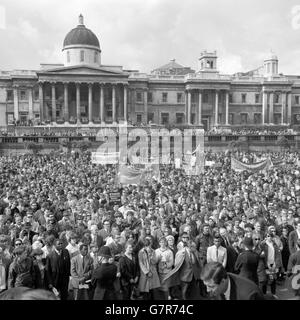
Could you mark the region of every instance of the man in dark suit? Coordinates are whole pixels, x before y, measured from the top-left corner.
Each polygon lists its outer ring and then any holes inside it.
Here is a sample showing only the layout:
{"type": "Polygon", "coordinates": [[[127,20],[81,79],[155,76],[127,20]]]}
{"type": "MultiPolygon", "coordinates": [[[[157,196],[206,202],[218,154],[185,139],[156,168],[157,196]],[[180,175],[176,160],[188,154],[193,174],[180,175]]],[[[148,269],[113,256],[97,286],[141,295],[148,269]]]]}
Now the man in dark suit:
{"type": "Polygon", "coordinates": [[[254,245],[254,243],[252,237],[245,237],[243,241],[243,242],[245,249],[244,251],[240,253],[235,264],[235,269],[239,274],[240,276],[248,279],[255,282],[257,285],[258,283],[258,272],[257,272],[259,261],[259,255],[255,252],[253,251],[254,245]]]}
{"type": "Polygon", "coordinates": [[[63,249],[63,241],[59,239],[55,239],[55,249],[47,256],[46,261],[46,276],[48,284],[49,289],[55,292],[54,288],[59,292],[61,300],[67,300],[68,294],[68,288],[70,272],[70,258],[69,253],[67,249],[63,249]]]}
{"type": "Polygon", "coordinates": [[[201,274],[201,278],[206,286],[208,291],[215,300],[265,300],[264,296],[260,289],[254,282],[247,279],[231,273],[227,273],[225,269],[220,262],[210,262],[205,265],[203,269],[201,274]]]}
{"type": "Polygon", "coordinates": [[[289,241],[288,239],[290,254],[291,254],[295,253],[297,250],[297,241],[300,237],[300,222],[299,220],[295,226],[296,227],[294,231],[292,231],[289,235],[289,241]]]}
{"type": "Polygon", "coordinates": [[[226,271],[234,273],[235,269],[235,265],[238,255],[236,251],[233,247],[232,244],[232,240],[230,236],[229,237],[228,232],[225,227],[224,229],[223,227],[218,231],[220,232],[221,240],[221,246],[225,247],[227,251],[227,258],[226,271]]]}

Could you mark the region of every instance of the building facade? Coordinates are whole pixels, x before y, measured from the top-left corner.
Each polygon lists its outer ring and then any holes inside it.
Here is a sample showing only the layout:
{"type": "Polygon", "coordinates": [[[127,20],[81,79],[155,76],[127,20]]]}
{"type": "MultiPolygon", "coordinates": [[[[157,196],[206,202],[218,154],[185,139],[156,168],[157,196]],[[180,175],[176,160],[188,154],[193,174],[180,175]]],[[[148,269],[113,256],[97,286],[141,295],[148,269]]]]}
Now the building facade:
{"type": "Polygon", "coordinates": [[[262,67],[249,72],[230,75],[220,74],[217,67],[217,53],[204,51],[200,54],[197,70],[182,66],[173,59],[167,64],[154,70],[149,74],[143,73],[133,70],[125,70],[121,67],[102,64],[100,43],[96,35],[84,25],[83,16],[79,15],[79,24],[66,35],[62,51],[64,64],[42,64],[40,70],[26,70],[0,71],[0,126],[6,126],[16,122],[21,124],[29,121],[34,124],[71,125],[87,125],[91,126],[109,124],[115,125],[119,123],[168,125],[173,126],[187,125],[202,126],[206,129],[217,127],[231,127],[245,125],[281,125],[300,124],[300,77],[278,74],[278,57],[273,54],[266,58],[262,67]]]}

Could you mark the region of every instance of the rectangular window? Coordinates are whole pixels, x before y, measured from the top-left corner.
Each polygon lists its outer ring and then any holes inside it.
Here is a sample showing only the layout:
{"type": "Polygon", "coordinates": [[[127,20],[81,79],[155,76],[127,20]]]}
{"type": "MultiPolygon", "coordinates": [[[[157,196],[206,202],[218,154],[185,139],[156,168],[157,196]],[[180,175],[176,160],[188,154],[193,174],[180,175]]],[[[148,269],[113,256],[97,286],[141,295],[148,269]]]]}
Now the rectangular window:
{"type": "Polygon", "coordinates": [[[254,124],[261,124],[262,120],[262,114],[260,113],[254,113],[254,124]]]}
{"type": "Polygon", "coordinates": [[[203,103],[208,103],[208,95],[206,92],[203,96],[203,103]]]}
{"type": "Polygon", "coordinates": [[[148,92],[148,102],[151,103],[153,102],[153,96],[152,92],[148,92]]]}
{"type": "Polygon", "coordinates": [[[183,124],[184,122],[184,114],[182,113],[176,113],[176,123],[179,124],[183,124]]]}
{"type": "Polygon", "coordinates": [[[138,102],[142,102],[142,93],[141,92],[137,92],[136,95],[136,101],[138,102]]]}
{"type": "Polygon", "coordinates": [[[153,122],[154,120],[154,113],[148,113],[148,122],[151,122],[149,121],[153,122]]]}
{"type": "Polygon", "coordinates": [[[34,100],[39,100],[39,92],[36,88],[34,91],[34,100]]]}
{"type": "Polygon", "coordinates": [[[194,124],[195,124],[196,116],[195,112],[194,114],[193,112],[191,115],[191,123],[194,124]]]}
{"type": "Polygon", "coordinates": [[[279,103],[279,94],[275,94],[274,99],[274,103],[277,104],[279,103]]]}
{"type": "Polygon", "coordinates": [[[80,62],[84,62],[84,52],[82,49],[80,52],[80,62]]]}
{"type": "Polygon", "coordinates": [[[141,123],[142,121],[142,115],[141,114],[137,114],[137,123],[141,123]]]}
{"type": "Polygon", "coordinates": [[[242,103],[246,103],[246,94],[242,94],[242,103]]]}
{"type": "Polygon", "coordinates": [[[162,93],[162,102],[166,103],[167,101],[168,103],[168,93],[164,93],[166,92],[162,93]]]}
{"type": "Polygon", "coordinates": [[[298,106],[299,102],[299,96],[295,96],[295,104],[297,104],[298,106]]]}
{"type": "Polygon", "coordinates": [[[248,114],[246,113],[241,113],[241,124],[247,124],[248,118],[248,114]]]}
{"type": "Polygon", "coordinates": [[[169,123],[169,113],[161,113],[161,124],[165,125],[169,123]]]}
{"type": "Polygon", "coordinates": [[[281,113],[274,113],[274,124],[280,124],[281,122],[281,113]]]}
{"type": "Polygon", "coordinates": [[[98,52],[95,52],[94,57],[94,63],[98,63],[98,52]]]}
{"type": "Polygon", "coordinates": [[[255,94],[255,103],[259,103],[259,99],[260,95],[259,94],[255,94]]]}
{"type": "Polygon", "coordinates": [[[20,100],[26,100],[26,91],[22,90],[20,92],[20,100]]]}
{"type": "Polygon", "coordinates": [[[12,101],[13,99],[13,90],[7,90],[7,101],[12,101]]]}
{"type": "Polygon", "coordinates": [[[231,94],[229,94],[229,103],[233,103],[233,95],[231,94]]]}
{"type": "Polygon", "coordinates": [[[230,124],[234,124],[234,115],[235,114],[231,113],[229,115],[229,122],[230,124]]]}
{"type": "Polygon", "coordinates": [[[177,93],[177,103],[182,103],[183,101],[182,102],[183,96],[183,94],[181,93],[177,93]]]}

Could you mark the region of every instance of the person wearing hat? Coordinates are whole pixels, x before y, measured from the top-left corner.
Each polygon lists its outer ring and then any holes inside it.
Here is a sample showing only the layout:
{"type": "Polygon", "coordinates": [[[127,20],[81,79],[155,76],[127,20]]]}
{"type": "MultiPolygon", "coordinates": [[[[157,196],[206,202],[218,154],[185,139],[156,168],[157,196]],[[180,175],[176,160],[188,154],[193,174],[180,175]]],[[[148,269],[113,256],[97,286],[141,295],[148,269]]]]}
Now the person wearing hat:
{"type": "Polygon", "coordinates": [[[94,293],[93,300],[116,300],[116,294],[114,285],[117,275],[117,266],[109,261],[112,257],[110,248],[107,246],[102,246],[99,250],[99,256],[100,258],[99,263],[92,275],[92,284],[96,287],[94,293]]]}
{"type": "Polygon", "coordinates": [[[238,255],[235,265],[235,270],[240,276],[248,279],[254,281],[257,285],[258,283],[258,277],[257,270],[259,262],[259,255],[255,252],[253,251],[254,245],[254,243],[252,237],[245,237],[243,241],[244,249],[245,250],[238,255]]]}

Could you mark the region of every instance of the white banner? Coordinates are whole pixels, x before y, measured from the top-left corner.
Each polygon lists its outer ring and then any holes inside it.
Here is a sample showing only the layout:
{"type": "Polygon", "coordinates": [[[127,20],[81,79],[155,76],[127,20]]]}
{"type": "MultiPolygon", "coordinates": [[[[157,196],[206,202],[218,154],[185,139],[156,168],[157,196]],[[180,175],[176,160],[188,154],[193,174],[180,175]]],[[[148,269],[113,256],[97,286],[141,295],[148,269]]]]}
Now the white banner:
{"type": "Polygon", "coordinates": [[[176,158],[175,161],[175,167],[176,169],[180,169],[181,167],[181,159],[180,158],[176,158]]]}
{"type": "Polygon", "coordinates": [[[106,153],[92,152],[91,157],[91,162],[94,164],[117,164],[119,160],[119,152],[110,153],[106,153]]]}

